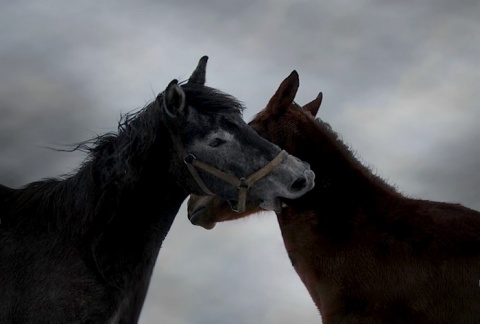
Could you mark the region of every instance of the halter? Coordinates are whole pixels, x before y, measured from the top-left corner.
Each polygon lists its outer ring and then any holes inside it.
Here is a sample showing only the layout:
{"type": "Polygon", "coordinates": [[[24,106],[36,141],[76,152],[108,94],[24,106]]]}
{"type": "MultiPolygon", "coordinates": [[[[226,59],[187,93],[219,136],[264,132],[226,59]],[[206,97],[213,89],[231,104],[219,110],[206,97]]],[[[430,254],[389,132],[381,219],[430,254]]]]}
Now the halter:
{"type": "Polygon", "coordinates": [[[200,177],[195,167],[199,168],[235,186],[239,189],[238,204],[236,212],[240,213],[245,211],[246,198],[248,189],[257,181],[268,174],[276,167],[284,161],[288,154],[285,150],[282,150],[274,159],[258,170],[246,178],[244,177],[238,178],[232,175],[230,175],[220,170],[197,159],[194,155],[190,154],[184,159],[184,161],[193,177],[204,192],[210,195],[213,195],[200,177]]]}
{"type": "Polygon", "coordinates": [[[177,137],[174,137],[174,141],[184,158],[184,162],[193,178],[204,193],[208,195],[216,195],[212,192],[211,192],[198,173],[197,168],[199,168],[213,175],[238,188],[239,190],[238,201],[238,205],[235,211],[239,213],[244,212],[245,208],[248,189],[256,182],[265,176],[284,161],[289,154],[283,149],[277,156],[263,167],[250,175],[246,179],[245,177],[237,178],[236,176],[228,174],[206,163],[199,160],[192,154],[186,152],[182,144],[177,137]]]}

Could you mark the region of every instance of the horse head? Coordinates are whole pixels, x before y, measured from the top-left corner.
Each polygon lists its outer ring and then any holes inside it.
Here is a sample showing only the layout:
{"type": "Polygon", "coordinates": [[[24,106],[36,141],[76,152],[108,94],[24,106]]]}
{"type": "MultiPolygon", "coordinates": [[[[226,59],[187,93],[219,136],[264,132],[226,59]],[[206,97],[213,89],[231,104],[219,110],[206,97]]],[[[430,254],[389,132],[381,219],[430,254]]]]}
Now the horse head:
{"type": "Polygon", "coordinates": [[[175,166],[178,181],[184,184],[188,192],[199,195],[218,195],[235,206],[240,212],[246,204],[269,210],[281,210],[280,198],[296,199],[312,189],[314,185],[314,175],[308,164],[291,155],[259,135],[242,119],[243,105],[232,96],[215,89],[205,86],[207,56],[201,58],[196,68],[187,82],[182,84],[173,79],[162,93],[158,96],[157,100],[162,112],[163,119],[171,135],[175,166]]]}

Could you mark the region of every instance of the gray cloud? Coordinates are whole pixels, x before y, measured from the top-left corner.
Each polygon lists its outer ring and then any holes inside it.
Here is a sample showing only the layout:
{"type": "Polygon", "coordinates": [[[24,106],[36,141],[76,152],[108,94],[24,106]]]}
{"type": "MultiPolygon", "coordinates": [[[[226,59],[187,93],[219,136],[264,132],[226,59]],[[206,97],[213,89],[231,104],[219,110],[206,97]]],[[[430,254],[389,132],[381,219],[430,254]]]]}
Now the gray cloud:
{"type": "MultiPolygon", "coordinates": [[[[0,13],[0,75],[0,183],[15,187],[43,177],[60,175],[74,170],[82,160],[82,155],[55,152],[41,147],[80,141],[99,133],[115,130],[120,114],[144,106],[174,78],[186,79],[202,55],[210,55],[207,76],[208,84],[233,94],[246,104],[245,119],[249,119],[264,106],[281,81],[295,68],[299,73],[301,85],[296,99],[300,104],[309,101],[321,90],[325,96],[320,115],[336,129],[367,164],[406,194],[427,199],[455,201],[480,210],[478,195],[480,191],[478,129],[479,113],[480,4],[476,1],[406,1],[391,3],[380,1],[246,1],[235,3],[220,1],[118,1],[114,3],[86,1],[66,4],[55,0],[44,0],[31,3],[5,2],[0,13]]],[[[220,225],[210,232],[190,226],[183,205],[160,254],[143,314],[141,323],[318,323],[319,316],[305,289],[289,264],[275,217],[267,214],[220,225]]]]}

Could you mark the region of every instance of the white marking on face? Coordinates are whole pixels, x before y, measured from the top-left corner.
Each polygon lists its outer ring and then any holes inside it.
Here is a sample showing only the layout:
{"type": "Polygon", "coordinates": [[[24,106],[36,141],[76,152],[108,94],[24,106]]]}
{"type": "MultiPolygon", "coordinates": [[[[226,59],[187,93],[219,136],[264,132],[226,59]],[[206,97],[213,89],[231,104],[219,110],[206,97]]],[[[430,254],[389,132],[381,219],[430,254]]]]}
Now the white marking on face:
{"type": "Polygon", "coordinates": [[[212,147],[217,147],[223,144],[231,143],[234,139],[234,135],[224,130],[217,130],[219,131],[214,131],[210,133],[206,136],[206,144],[212,147]]]}
{"type": "Polygon", "coordinates": [[[242,149],[240,145],[233,134],[219,128],[218,130],[212,131],[202,138],[194,140],[187,149],[188,152],[192,154],[198,159],[211,164],[217,168],[224,171],[225,166],[228,161],[233,161],[238,162],[239,155],[242,153],[242,149]]]}

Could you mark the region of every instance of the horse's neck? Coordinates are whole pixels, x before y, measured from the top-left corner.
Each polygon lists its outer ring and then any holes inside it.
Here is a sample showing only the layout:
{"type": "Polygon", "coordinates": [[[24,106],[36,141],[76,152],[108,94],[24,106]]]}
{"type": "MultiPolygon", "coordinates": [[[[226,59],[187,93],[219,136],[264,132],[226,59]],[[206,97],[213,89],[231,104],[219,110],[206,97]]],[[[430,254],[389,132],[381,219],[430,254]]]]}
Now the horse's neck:
{"type": "MultiPolygon", "coordinates": [[[[110,221],[100,220],[104,225],[97,230],[92,231],[91,260],[99,273],[109,285],[117,287],[125,293],[123,307],[118,314],[120,318],[136,320],[139,316],[158,254],[165,238],[183,201],[187,196],[186,191],[178,185],[177,180],[170,172],[172,168],[169,161],[161,161],[143,163],[138,179],[119,192],[112,192],[113,200],[105,198],[105,204],[98,207],[105,210],[105,215],[109,214],[108,210],[115,210],[110,221]]],[[[171,152],[169,147],[158,148],[161,156],[171,158],[167,152],[171,152]]]]}
{"type": "MultiPolygon", "coordinates": [[[[96,198],[95,216],[92,220],[91,228],[87,236],[92,243],[93,257],[100,270],[106,278],[120,286],[127,285],[131,278],[144,276],[148,277],[154,264],[159,250],[187,193],[179,184],[175,176],[171,174],[171,142],[167,139],[162,145],[154,145],[149,149],[154,152],[146,152],[143,156],[139,156],[136,164],[132,162],[128,170],[133,176],[126,175],[123,179],[124,183],[109,180],[96,198]]],[[[130,157],[117,156],[118,159],[126,159],[130,157]]]]}
{"type": "Polygon", "coordinates": [[[335,137],[335,133],[330,135],[325,142],[325,136],[317,136],[316,142],[313,146],[312,152],[315,152],[315,156],[310,164],[316,175],[316,186],[313,191],[322,204],[317,204],[318,208],[324,208],[326,212],[333,212],[341,210],[342,208],[353,209],[353,206],[360,208],[372,208],[381,207],[379,201],[388,201],[389,197],[400,196],[393,187],[388,184],[382,179],[376,175],[357,158],[348,147],[335,137]]]}
{"type": "Polygon", "coordinates": [[[309,162],[316,175],[315,187],[304,196],[289,202],[287,208],[278,215],[278,220],[287,249],[297,250],[301,244],[317,244],[324,247],[347,243],[354,239],[353,234],[357,231],[359,224],[365,224],[378,221],[379,218],[384,217],[384,211],[389,205],[397,203],[401,196],[391,187],[385,183],[357,160],[347,147],[337,141],[333,141],[325,143],[321,136],[311,136],[312,144],[303,146],[311,148],[297,156],[309,162]]]}
{"type": "MultiPolygon", "coordinates": [[[[92,256],[100,271],[107,281],[121,287],[127,286],[132,282],[132,278],[149,278],[160,248],[163,242],[186,195],[179,191],[175,192],[174,188],[169,188],[170,194],[161,193],[157,191],[147,192],[150,190],[140,190],[136,192],[132,192],[130,197],[124,196],[116,207],[118,211],[113,219],[108,223],[91,232],[92,250],[92,256]]],[[[108,208],[113,207],[108,204],[108,208]]]]}
{"type": "MultiPolygon", "coordinates": [[[[277,216],[285,246],[297,273],[307,288],[317,307],[321,310],[321,302],[320,297],[329,296],[327,286],[332,287],[324,274],[335,272],[338,266],[341,270],[343,264],[348,257],[348,252],[343,252],[356,245],[357,233],[362,231],[362,226],[376,221],[383,216],[385,208],[390,204],[395,204],[400,196],[395,190],[375,175],[357,159],[353,155],[347,147],[340,143],[333,141],[326,144],[322,143],[309,146],[310,157],[299,156],[309,162],[316,175],[316,184],[312,191],[298,199],[291,201],[284,211],[277,216]]],[[[322,136],[311,136],[312,140],[319,140],[322,136]]]]}

